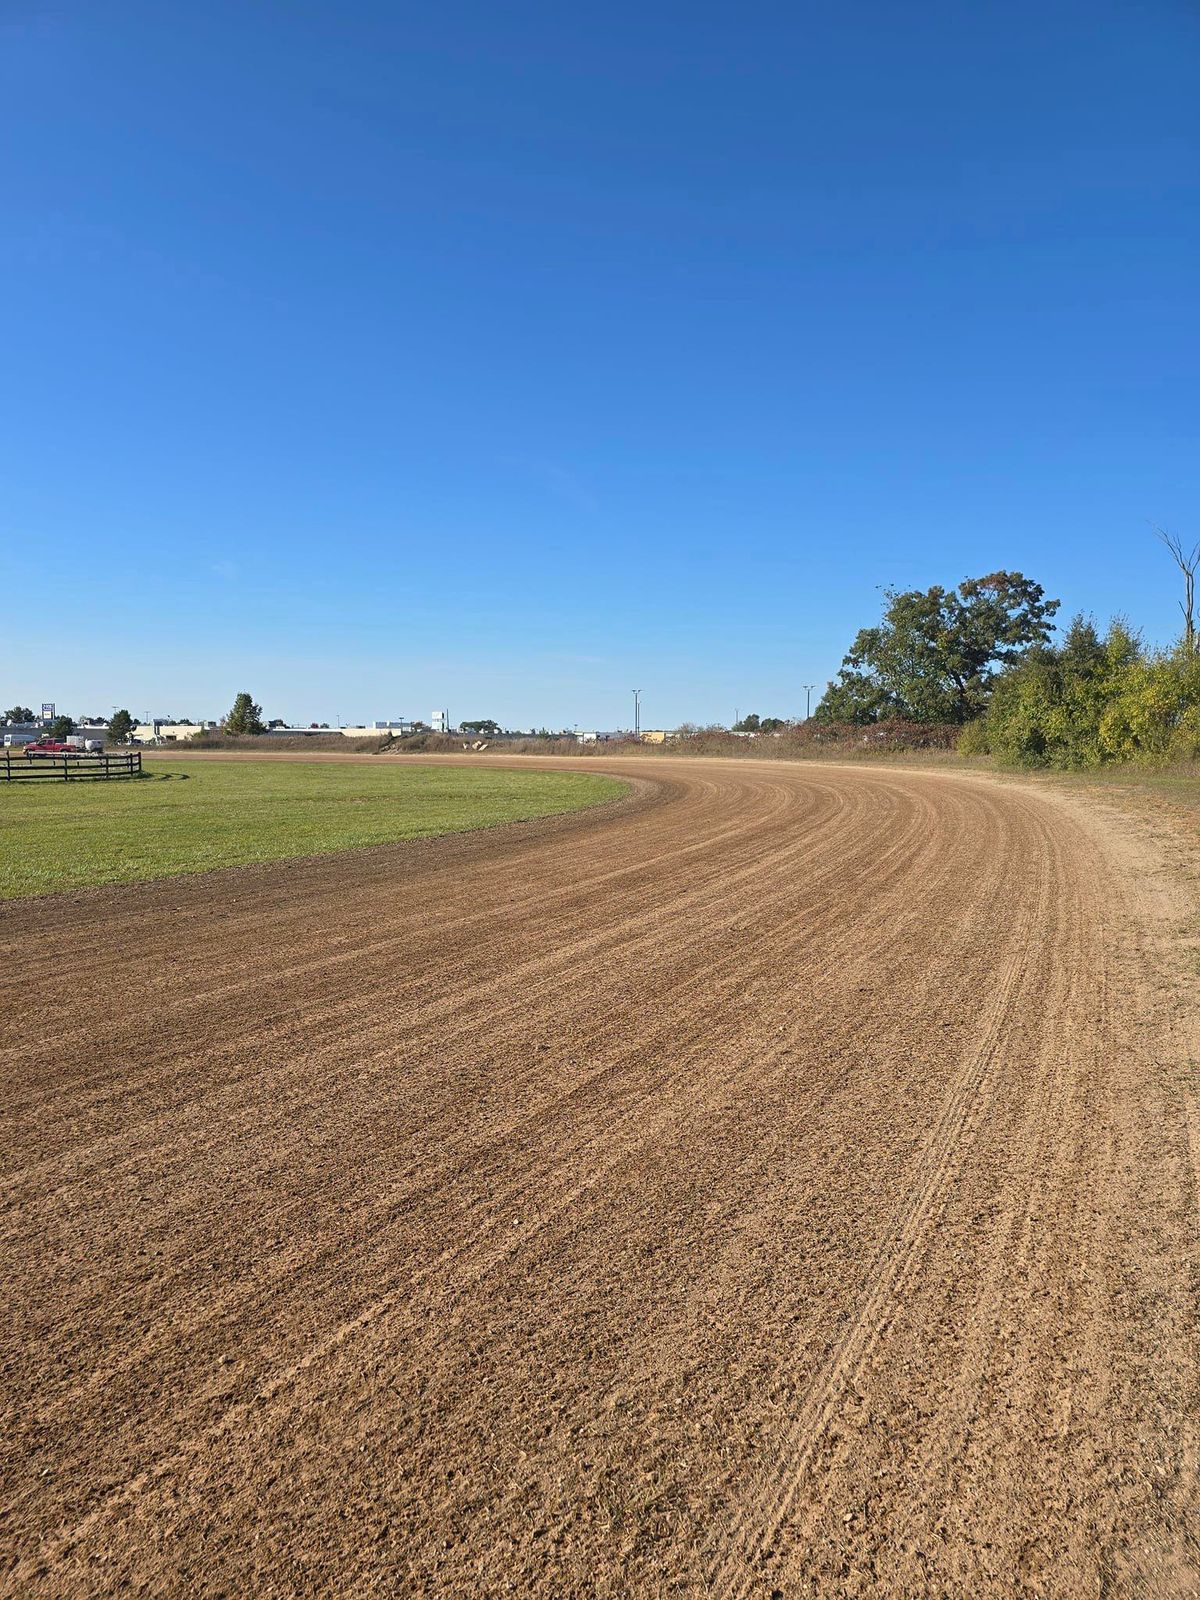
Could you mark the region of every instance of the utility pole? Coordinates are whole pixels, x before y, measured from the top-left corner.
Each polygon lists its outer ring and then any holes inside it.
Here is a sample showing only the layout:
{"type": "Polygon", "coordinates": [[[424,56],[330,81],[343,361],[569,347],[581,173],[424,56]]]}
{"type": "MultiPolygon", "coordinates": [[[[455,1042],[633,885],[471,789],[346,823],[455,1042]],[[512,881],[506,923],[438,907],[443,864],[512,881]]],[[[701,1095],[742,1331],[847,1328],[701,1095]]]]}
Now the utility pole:
{"type": "Polygon", "coordinates": [[[802,685],[806,692],[806,721],[810,720],[811,712],[811,692],[815,685],[811,684],[802,685]]]}
{"type": "Polygon", "coordinates": [[[635,716],[634,727],[635,738],[640,738],[640,701],[641,689],[633,689],[634,707],[635,716]]]}

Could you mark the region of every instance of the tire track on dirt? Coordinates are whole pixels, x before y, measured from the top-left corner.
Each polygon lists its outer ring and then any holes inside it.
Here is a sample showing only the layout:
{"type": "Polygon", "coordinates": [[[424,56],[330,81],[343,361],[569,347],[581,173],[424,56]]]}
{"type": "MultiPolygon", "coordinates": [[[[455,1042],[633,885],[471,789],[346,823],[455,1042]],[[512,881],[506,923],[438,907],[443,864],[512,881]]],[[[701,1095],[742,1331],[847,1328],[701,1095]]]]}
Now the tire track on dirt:
{"type": "Polygon", "coordinates": [[[765,1494],[753,1494],[705,1564],[705,1581],[709,1592],[726,1600],[742,1600],[756,1584],[756,1567],[795,1504],[811,1460],[846,1391],[864,1369],[920,1264],[922,1243],[936,1224],[940,1207],[956,1172],[968,1155],[972,1134],[986,1112],[989,1083],[999,1064],[1000,1052],[1028,963],[1030,932],[1046,909],[1051,876],[1039,858],[1039,891],[1035,901],[1027,901],[984,1016],[982,1035],[975,1052],[958,1075],[914,1175],[914,1183],[868,1270],[861,1305],[836,1347],[825,1372],[780,1444],[780,1463],[765,1494]]]}

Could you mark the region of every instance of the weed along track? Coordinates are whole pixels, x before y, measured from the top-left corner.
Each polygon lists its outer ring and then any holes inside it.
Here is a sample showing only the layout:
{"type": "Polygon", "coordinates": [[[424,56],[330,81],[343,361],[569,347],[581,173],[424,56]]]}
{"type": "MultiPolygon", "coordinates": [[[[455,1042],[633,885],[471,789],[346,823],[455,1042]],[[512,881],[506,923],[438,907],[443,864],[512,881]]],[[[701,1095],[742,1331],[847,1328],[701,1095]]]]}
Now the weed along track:
{"type": "Polygon", "coordinates": [[[4,906],[0,948],[21,1021],[5,1038],[3,1499],[1,1593],[23,1595],[873,1596],[1200,1593],[1193,1516],[1197,1251],[1190,1080],[1160,1035],[1165,993],[1146,949],[1155,865],[1082,801],[957,773],[666,759],[585,765],[632,780],[624,803],[547,822],[4,906]]]}

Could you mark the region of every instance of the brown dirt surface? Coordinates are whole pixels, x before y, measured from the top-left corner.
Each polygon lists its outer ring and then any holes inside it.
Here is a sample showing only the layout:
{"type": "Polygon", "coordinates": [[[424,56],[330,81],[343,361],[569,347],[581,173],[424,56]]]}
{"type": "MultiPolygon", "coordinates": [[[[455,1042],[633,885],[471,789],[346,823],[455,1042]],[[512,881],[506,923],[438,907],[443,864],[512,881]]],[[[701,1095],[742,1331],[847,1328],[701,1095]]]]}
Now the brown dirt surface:
{"type": "Polygon", "coordinates": [[[12,1596],[1128,1596],[1198,1594],[1197,1171],[1196,858],[1157,822],[1054,788],[936,772],[665,759],[612,765],[635,789],[617,808],[470,836],[7,905],[0,919],[10,1030],[5,1047],[0,1592],[12,1596]]]}

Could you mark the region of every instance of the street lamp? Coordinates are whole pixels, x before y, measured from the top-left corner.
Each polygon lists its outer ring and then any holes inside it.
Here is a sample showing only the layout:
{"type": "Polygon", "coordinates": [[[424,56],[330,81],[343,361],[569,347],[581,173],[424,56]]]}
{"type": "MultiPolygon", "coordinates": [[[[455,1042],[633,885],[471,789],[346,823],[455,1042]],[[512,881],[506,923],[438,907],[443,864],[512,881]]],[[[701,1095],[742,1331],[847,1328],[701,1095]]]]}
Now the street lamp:
{"type": "Polygon", "coordinates": [[[806,690],[806,721],[810,720],[811,692],[815,685],[811,684],[805,684],[801,686],[806,690]]]}
{"type": "Polygon", "coordinates": [[[631,690],[634,700],[634,728],[635,738],[640,738],[640,696],[642,691],[638,689],[631,690]]]}

